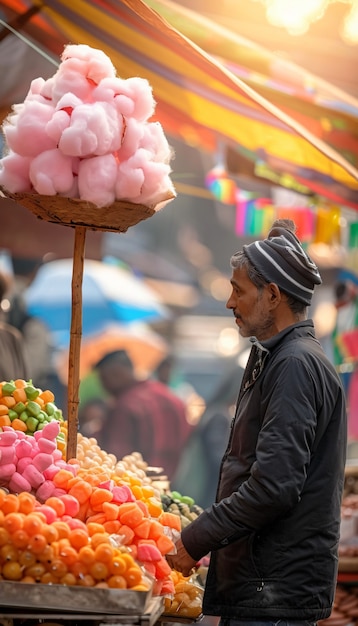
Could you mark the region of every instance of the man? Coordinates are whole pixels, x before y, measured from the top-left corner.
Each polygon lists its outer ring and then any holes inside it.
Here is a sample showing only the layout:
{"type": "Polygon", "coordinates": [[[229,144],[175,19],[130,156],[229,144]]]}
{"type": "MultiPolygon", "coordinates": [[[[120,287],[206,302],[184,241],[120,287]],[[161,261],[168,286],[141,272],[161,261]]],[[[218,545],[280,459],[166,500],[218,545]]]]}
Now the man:
{"type": "Polygon", "coordinates": [[[340,510],[346,454],[346,416],[344,392],[338,376],[315,337],[313,323],[306,315],[315,286],[321,283],[319,272],[294,235],[294,225],[289,219],[275,222],[267,239],[246,246],[232,257],[232,292],[226,306],[233,311],[241,336],[251,338],[252,348],[243,378],[229,440],[222,462],[215,504],[206,510],[182,532],[177,544],[177,555],[167,557],[171,566],[188,575],[199,559],[211,552],[203,605],[204,614],[220,616],[222,626],[275,624],[282,621],[287,625],[307,625],[329,616],[334,599],[338,561],[337,554],[340,524],[340,510]]]}
{"type": "Polygon", "coordinates": [[[168,387],[159,381],[149,380],[138,380],[135,376],[133,365],[125,349],[108,353],[96,366],[102,385],[114,398],[113,408],[109,412],[105,427],[102,431],[102,439],[105,443],[105,450],[114,453],[119,460],[124,456],[136,451],[141,453],[145,462],[154,467],[162,467],[170,480],[174,473],[191,428],[186,418],[186,406],[184,402],[170,391],[168,387]]]}

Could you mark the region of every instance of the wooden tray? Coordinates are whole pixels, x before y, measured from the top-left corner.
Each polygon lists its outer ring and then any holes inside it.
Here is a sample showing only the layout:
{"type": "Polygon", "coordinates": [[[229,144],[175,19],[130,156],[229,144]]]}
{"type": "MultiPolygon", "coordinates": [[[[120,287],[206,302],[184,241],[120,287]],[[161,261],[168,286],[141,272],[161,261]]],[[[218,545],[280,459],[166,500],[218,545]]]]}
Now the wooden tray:
{"type": "Polygon", "coordinates": [[[81,226],[93,230],[120,232],[126,232],[128,228],[152,216],[166,204],[175,197],[171,192],[167,192],[160,198],[159,203],[154,206],[149,206],[123,201],[115,201],[112,205],[105,207],[98,207],[91,203],[73,198],[69,198],[57,195],[51,196],[33,193],[11,193],[0,186],[2,195],[24,206],[40,219],[50,222],[72,227],[81,226]]]}

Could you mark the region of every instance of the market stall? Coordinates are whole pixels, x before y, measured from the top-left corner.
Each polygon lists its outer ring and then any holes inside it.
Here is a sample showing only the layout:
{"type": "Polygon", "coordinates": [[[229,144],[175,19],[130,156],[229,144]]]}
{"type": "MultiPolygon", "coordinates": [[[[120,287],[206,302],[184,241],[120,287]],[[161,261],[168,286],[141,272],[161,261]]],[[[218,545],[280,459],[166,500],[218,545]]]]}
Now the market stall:
{"type": "Polygon", "coordinates": [[[95,440],[82,437],[78,431],[79,356],[82,333],[82,283],[87,229],[123,231],[151,216],[176,195],[169,177],[171,151],[159,124],[147,121],[155,104],[149,84],[138,78],[128,82],[117,79],[111,61],[100,51],[79,45],[68,47],[63,55],[63,65],[48,84],[41,79],[32,83],[27,100],[5,124],[4,131],[9,150],[2,160],[1,180],[2,195],[23,205],[41,219],[75,229],[72,283],[72,308],[68,376],[68,405],[65,417],[50,389],[39,389],[29,380],[18,379],[0,382],[0,556],[2,583],[0,593],[0,619],[4,625],[31,620],[37,623],[46,620],[101,623],[154,624],[166,613],[192,622],[201,615],[202,588],[172,571],[164,556],[174,549],[175,534],[181,528],[179,515],[163,510],[160,492],[146,471],[146,464],[137,452],[122,461],[100,449],[95,440]],[[73,141],[71,121],[85,110],[84,120],[88,123],[86,138],[93,137],[92,149],[82,145],[83,123],[73,145],[61,151],[62,132],[68,130],[73,141]],[[178,582],[187,591],[186,600],[175,603],[175,587],[178,582]],[[117,178],[115,173],[132,157],[137,165],[117,178]],[[103,79],[109,79],[99,100],[94,96],[103,79]],[[35,121],[44,110],[48,121],[41,120],[42,134],[35,121]],[[103,106],[103,92],[109,92],[111,101],[103,106]],[[67,169],[65,188],[57,181],[67,169]],[[68,94],[69,83],[74,93],[79,85],[82,94],[68,94]],[[115,174],[109,184],[108,171],[115,174]],[[119,92],[123,102],[114,101],[119,92]],[[137,149],[143,157],[136,160],[137,149]],[[70,84],[66,73],[70,66],[70,84]]]}

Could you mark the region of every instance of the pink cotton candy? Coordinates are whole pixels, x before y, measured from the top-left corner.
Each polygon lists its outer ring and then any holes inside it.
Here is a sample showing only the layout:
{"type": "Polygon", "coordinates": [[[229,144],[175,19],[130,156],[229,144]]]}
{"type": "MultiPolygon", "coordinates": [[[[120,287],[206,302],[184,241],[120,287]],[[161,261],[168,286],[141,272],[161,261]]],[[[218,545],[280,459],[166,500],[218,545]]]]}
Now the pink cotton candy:
{"type": "Polygon", "coordinates": [[[173,151],[167,140],[162,127],[160,123],[155,122],[143,124],[143,133],[140,142],[140,146],[152,154],[151,159],[157,162],[161,162],[168,164],[173,157],[173,151]]]}
{"type": "Polygon", "coordinates": [[[133,197],[139,197],[145,180],[143,169],[137,166],[135,157],[131,157],[128,161],[125,161],[118,166],[118,173],[115,188],[115,194],[117,199],[123,199],[131,201],[133,197]]]}
{"type": "Polygon", "coordinates": [[[113,203],[116,196],[115,191],[115,187],[117,176],[118,166],[115,157],[111,154],[98,156],[82,160],[79,165],[78,178],[78,187],[81,198],[100,207],[107,206],[113,203]],[[92,183],[96,179],[96,186],[92,183]]]}
{"type": "Polygon", "coordinates": [[[32,464],[27,466],[24,470],[22,474],[24,478],[26,478],[34,489],[37,489],[45,480],[45,479],[42,473],[32,464]]]}
{"type": "Polygon", "coordinates": [[[19,472],[15,471],[11,477],[8,486],[9,490],[14,493],[28,492],[32,492],[32,487],[28,480],[22,475],[19,472]]]}
{"type": "Polygon", "coordinates": [[[24,157],[11,151],[1,160],[0,175],[0,185],[12,193],[27,192],[31,191],[31,182],[29,176],[29,169],[31,161],[30,157],[24,157]]]}
{"type": "Polygon", "coordinates": [[[70,124],[70,116],[65,110],[60,110],[56,111],[51,119],[46,125],[46,133],[54,142],[57,145],[59,142],[63,132],[70,124]]]}
{"type": "Polygon", "coordinates": [[[144,131],[143,125],[133,118],[125,119],[125,125],[123,139],[120,149],[117,152],[117,156],[119,163],[127,160],[131,157],[135,155],[136,151],[140,146],[144,131]]]}
{"type": "Polygon", "coordinates": [[[60,150],[57,148],[43,152],[34,158],[31,163],[29,175],[34,188],[39,193],[45,195],[55,195],[58,193],[64,193],[72,187],[73,182],[72,163],[72,159],[62,154],[60,150]]]}
{"type": "Polygon", "coordinates": [[[108,103],[104,102],[100,103],[96,102],[92,104],[85,104],[77,106],[72,113],[70,126],[63,131],[59,144],[59,148],[65,155],[82,157],[86,157],[94,155],[101,155],[118,150],[121,144],[123,131],[123,119],[117,115],[115,108],[108,103]]]}
{"type": "Polygon", "coordinates": [[[52,105],[31,100],[25,102],[23,107],[16,119],[16,126],[11,122],[11,118],[3,124],[3,128],[6,140],[9,148],[20,155],[33,157],[45,151],[56,147],[55,143],[46,133],[46,124],[51,119],[54,112],[52,105]]]}
{"type": "Polygon", "coordinates": [[[93,92],[93,97],[95,100],[102,101],[114,102],[117,110],[119,114],[127,118],[132,117],[139,121],[145,121],[154,114],[155,104],[152,92],[152,88],[147,80],[142,78],[136,77],[125,79],[117,77],[103,78],[93,92]]]}
{"type": "Polygon", "coordinates": [[[143,122],[153,115],[155,107],[155,103],[152,92],[152,88],[147,80],[139,77],[131,77],[123,81],[122,93],[115,96],[115,101],[119,111],[123,113],[123,115],[133,117],[137,120],[143,122]],[[128,106],[130,102],[132,106],[128,106]]]}
{"type": "Polygon", "coordinates": [[[69,63],[70,64],[77,60],[76,69],[82,74],[87,77],[88,80],[97,85],[103,78],[115,76],[116,71],[110,59],[102,50],[93,48],[85,44],[76,45],[70,44],[65,47],[61,57],[61,66],[65,72],[66,71],[69,63]]]}

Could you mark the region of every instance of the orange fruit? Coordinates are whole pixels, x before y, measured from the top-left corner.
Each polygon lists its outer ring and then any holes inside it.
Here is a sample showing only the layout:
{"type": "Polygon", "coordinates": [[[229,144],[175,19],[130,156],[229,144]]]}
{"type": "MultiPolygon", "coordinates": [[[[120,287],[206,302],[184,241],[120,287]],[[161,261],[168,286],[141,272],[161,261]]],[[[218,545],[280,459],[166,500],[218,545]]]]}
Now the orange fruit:
{"type": "Polygon", "coordinates": [[[26,514],[26,515],[34,511],[36,501],[35,497],[31,494],[27,492],[20,492],[17,497],[18,498],[19,506],[19,512],[26,514]]]}
{"type": "Polygon", "coordinates": [[[96,581],[105,580],[107,579],[109,572],[108,568],[106,564],[99,561],[91,565],[89,569],[90,574],[96,581]]]}
{"type": "Polygon", "coordinates": [[[88,568],[86,564],[78,560],[78,561],[69,567],[69,571],[74,574],[77,580],[78,579],[82,578],[88,574],[88,568]]]}
{"type": "Polygon", "coordinates": [[[110,540],[107,534],[101,533],[95,533],[90,539],[90,543],[93,549],[96,549],[97,546],[102,543],[110,544],[110,540]]]}
{"type": "Polygon", "coordinates": [[[65,504],[60,498],[55,496],[50,496],[45,502],[46,505],[49,506],[55,510],[58,516],[58,517],[62,517],[65,513],[65,504]]]}
{"type": "Polygon", "coordinates": [[[89,574],[85,574],[83,577],[79,578],[78,583],[79,586],[86,587],[94,587],[96,583],[95,579],[89,574]]]}
{"type": "Polygon", "coordinates": [[[19,560],[20,565],[26,569],[26,568],[30,567],[36,563],[36,557],[31,551],[27,550],[23,550],[19,555],[18,562],[19,560]]]}
{"type": "Polygon", "coordinates": [[[28,533],[24,530],[23,529],[19,529],[17,530],[11,534],[11,540],[14,546],[18,548],[22,549],[26,548],[29,542],[29,537],[28,533]]]}
{"type": "Polygon", "coordinates": [[[95,561],[95,553],[92,547],[88,545],[81,547],[78,553],[78,557],[80,562],[87,566],[93,564],[95,561]]]}
{"type": "Polygon", "coordinates": [[[1,545],[0,552],[0,559],[2,563],[4,563],[10,561],[18,561],[19,556],[19,552],[17,548],[13,545],[9,543],[2,546],[1,545]]]}
{"type": "Polygon", "coordinates": [[[37,514],[35,511],[26,516],[23,523],[23,529],[30,535],[41,534],[43,529],[44,523],[38,513],[37,514]]]}
{"type": "Polygon", "coordinates": [[[22,569],[20,565],[17,561],[10,561],[6,563],[5,563],[2,568],[2,576],[7,580],[17,581],[21,580],[22,576],[22,569]]]}
{"type": "Polygon", "coordinates": [[[59,557],[55,558],[54,558],[52,562],[49,566],[49,570],[56,578],[60,578],[64,576],[68,571],[68,567],[64,561],[59,557]]]}
{"type": "Polygon", "coordinates": [[[10,493],[5,495],[5,498],[3,502],[1,507],[4,514],[6,515],[10,513],[17,512],[19,511],[19,502],[18,497],[14,494],[10,494],[10,493]]]}
{"type": "Polygon", "coordinates": [[[142,579],[142,572],[139,566],[135,565],[133,566],[128,568],[125,573],[125,577],[127,582],[128,588],[130,588],[141,583],[142,579]]]}
{"type": "Polygon", "coordinates": [[[71,530],[69,526],[68,526],[66,522],[60,520],[53,522],[51,525],[58,531],[58,535],[59,539],[63,538],[67,538],[70,536],[71,530]]]}
{"type": "Polygon", "coordinates": [[[108,579],[107,583],[109,588],[123,589],[127,588],[127,584],[125,579],[123,576],[119,575],[113,575],[108,579]]]}
{"type": "Polygon", "coordinates": [[[25,570],[24,571],[25,576],[32,576],[35,580],[35,582],[41,582],[41,577],[45,574],[46,570],[46,569],[45,565],[41,563],[36,562],[28,567],[27,566],[25,570]]]}
{"type": "Polygon", "coordinates": [[[7,545],[10,541],[10,533],[5,528],[1,527],[0,528],[0,546],[2,546],[7,545]]]}
{"type": "Polygon", "coordinates": [[[113,560],[114,552],[113,546],[107,543],[99,543],[96,547],[94,552],[96,561],[100,561],[107,564],[113,560]]]}
{"type": "Polygon", "coordinates": [[[44,524],[43,527],[42,532],[47,541],[48,545],[59,540],[59,533],[56,527],[52,524],[44,524]]]}
{"type": "Polygon", "coordinates": [[[119,555],[113,558],[113,559],[109,564],[109,571],[111,575],[123,575],[125,572],[127,568],[127,564],[125,560],[119,555]]]}
{"type": "Polygon", "coordinates": [[[76,576],[72,573],[71,572],[67,572],[64,576],[60,578],[59,583],[68,586],[76,586],[78,581],[77,580],[76,576]]]}
{"type": "Polygon", "coordinates": [[[25,515],[18,512],[14,512],[8,514],[4,517],[3,526],[10,534],[14,533],[17,530],[23,529],[23,523],[25,515]]]}
{"type": "Polygon", "coordinates": [[[86,546],[89,542],[89,538],[88,533],[87,531],[81,528],[76,528],[70,531],[69,540],[70,542],[72,547],[78,550],[82,547],[86,546]]]}
{"type": "Polygon", "coordinates": [[[79,559],[78,553],[76,549],[71,546],[65,546],[62,548],[60,548],[60,557],[64,562],[67,566],[70,566],[77,562],[79,559]]]}
{"type": "Polygon", "coordinates": [[[48,544],[46,539],[44,535],[39,533],[38,533],[31,535],[29,539],[28,549],[32,551],[34,554],[39,555],[44,551],[48,544]]]}

